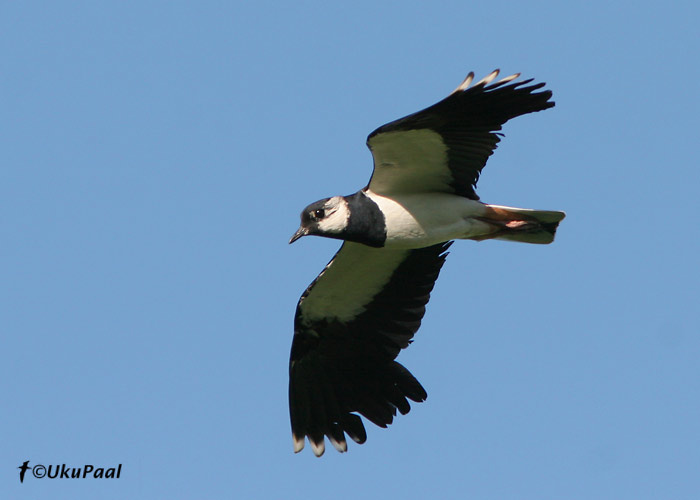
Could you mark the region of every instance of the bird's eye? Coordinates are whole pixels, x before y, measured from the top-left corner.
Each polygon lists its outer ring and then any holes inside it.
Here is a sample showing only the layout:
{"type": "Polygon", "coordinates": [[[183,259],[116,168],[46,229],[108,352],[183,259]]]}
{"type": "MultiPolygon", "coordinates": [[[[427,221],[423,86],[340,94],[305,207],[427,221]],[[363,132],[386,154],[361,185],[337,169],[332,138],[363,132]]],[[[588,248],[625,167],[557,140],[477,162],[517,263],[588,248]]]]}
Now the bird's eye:
{"type": "Polygon", "coordinates": [[[325,215],[325,211],[322,209],[318,209],[314,211],[314,217],[318,219],[322,219],[325,215]]]}

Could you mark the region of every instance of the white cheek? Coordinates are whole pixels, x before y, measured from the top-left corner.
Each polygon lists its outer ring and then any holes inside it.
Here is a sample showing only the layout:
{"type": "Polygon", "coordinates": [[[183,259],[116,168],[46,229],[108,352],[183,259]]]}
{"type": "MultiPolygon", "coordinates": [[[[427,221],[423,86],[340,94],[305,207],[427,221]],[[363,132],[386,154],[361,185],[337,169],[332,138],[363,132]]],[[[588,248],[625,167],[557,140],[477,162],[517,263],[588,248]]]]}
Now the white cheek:
{"type": "Polygon", "coordinates": [[[340,232],[346,228],[349,220],[349,210],[345,204],[341,204],[336,211],[318,223],[319,229],[324,232],[336,233],[340,232]]]}

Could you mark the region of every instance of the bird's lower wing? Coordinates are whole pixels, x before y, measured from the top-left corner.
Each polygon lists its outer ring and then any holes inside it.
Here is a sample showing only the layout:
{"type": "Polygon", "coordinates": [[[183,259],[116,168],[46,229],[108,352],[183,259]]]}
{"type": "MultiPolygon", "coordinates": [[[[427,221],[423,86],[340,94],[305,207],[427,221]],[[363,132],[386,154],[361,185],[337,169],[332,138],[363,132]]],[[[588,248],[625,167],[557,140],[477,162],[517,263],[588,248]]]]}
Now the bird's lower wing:
{"type": "Polygon", "coordinates": [[[394,360],[400,351],[408,345],[419,327],[431,292],[447,254],[448,243],[415,250],[390,250],[346,242],[325,269],[303,294],[299,302],[295,319],[295,331],[290,360],[290,415],[296,452],[301,450],[307,437],[316,455],[321,455],[325,449],[324,436],[340,451],[347,451],[346,434],[360,444],[366,440],[364,425],[356,412],[383,428],[392,422],[398,408],[403,415],[410,410],[409,399],[418,402],[425,400],[427,393],[410,372],[394,360]]]}

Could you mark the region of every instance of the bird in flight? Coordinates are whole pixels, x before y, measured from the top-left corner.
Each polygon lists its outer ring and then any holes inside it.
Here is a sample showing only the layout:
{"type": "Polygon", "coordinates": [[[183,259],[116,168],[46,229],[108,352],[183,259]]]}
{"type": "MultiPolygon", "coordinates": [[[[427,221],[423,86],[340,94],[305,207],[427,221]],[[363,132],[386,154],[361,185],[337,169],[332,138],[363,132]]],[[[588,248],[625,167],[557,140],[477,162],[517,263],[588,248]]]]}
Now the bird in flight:
{"type": "Polygon", "coordinates": [[[347,451],[346,435],[359,444],[366,442],[366,432],[360,415],[380,427],[391,425],[397,410],[403,415],[410,411],[410,401],[423,402],[428,394],[414,376],[394,359],[411,343],[425,313],[425,307],[453,239],[496,239],[539,244],[551,243],[564,212],[523,209],[482,203],[474,190],[481,171],[498,144],[502,125],[514,117],[554,107],[551,91],[541,90],[545,83],[532,84],[532,79],[518,82],[519,73],[494,82],[500,71],[496,70],[472,86],[473,72],[448,96],[432,106],[382,126],[368,136],[367,143],[373,157],[374,169],[368,185],[354,194],[323,199],[306,207],[301,214],[301,224],[289,243],[309,234],[343,240],[343,245],[321,273],[303,293],[296,308],[289,372],[289,406],[295,453],[302,450],[307,438],[316,457],[324,454],[326,437],[339,452],[347,451]]]}

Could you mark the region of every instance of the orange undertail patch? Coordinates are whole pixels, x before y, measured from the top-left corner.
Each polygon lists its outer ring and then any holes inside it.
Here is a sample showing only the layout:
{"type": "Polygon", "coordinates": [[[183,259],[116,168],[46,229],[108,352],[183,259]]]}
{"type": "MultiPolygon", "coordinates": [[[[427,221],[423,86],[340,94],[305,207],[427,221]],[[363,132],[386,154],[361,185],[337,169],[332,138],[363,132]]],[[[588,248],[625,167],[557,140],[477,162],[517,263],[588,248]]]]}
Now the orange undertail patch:
{"type": "Polygon", "coordinates": [[[487,215],[478,219],[493,226],[493,233],[476,238],[475,240],[496,239],[536,244],[547,244],[553,241],[559,224],[566,214],[559,211],[546,211],[487,205],[487,215]]]}

